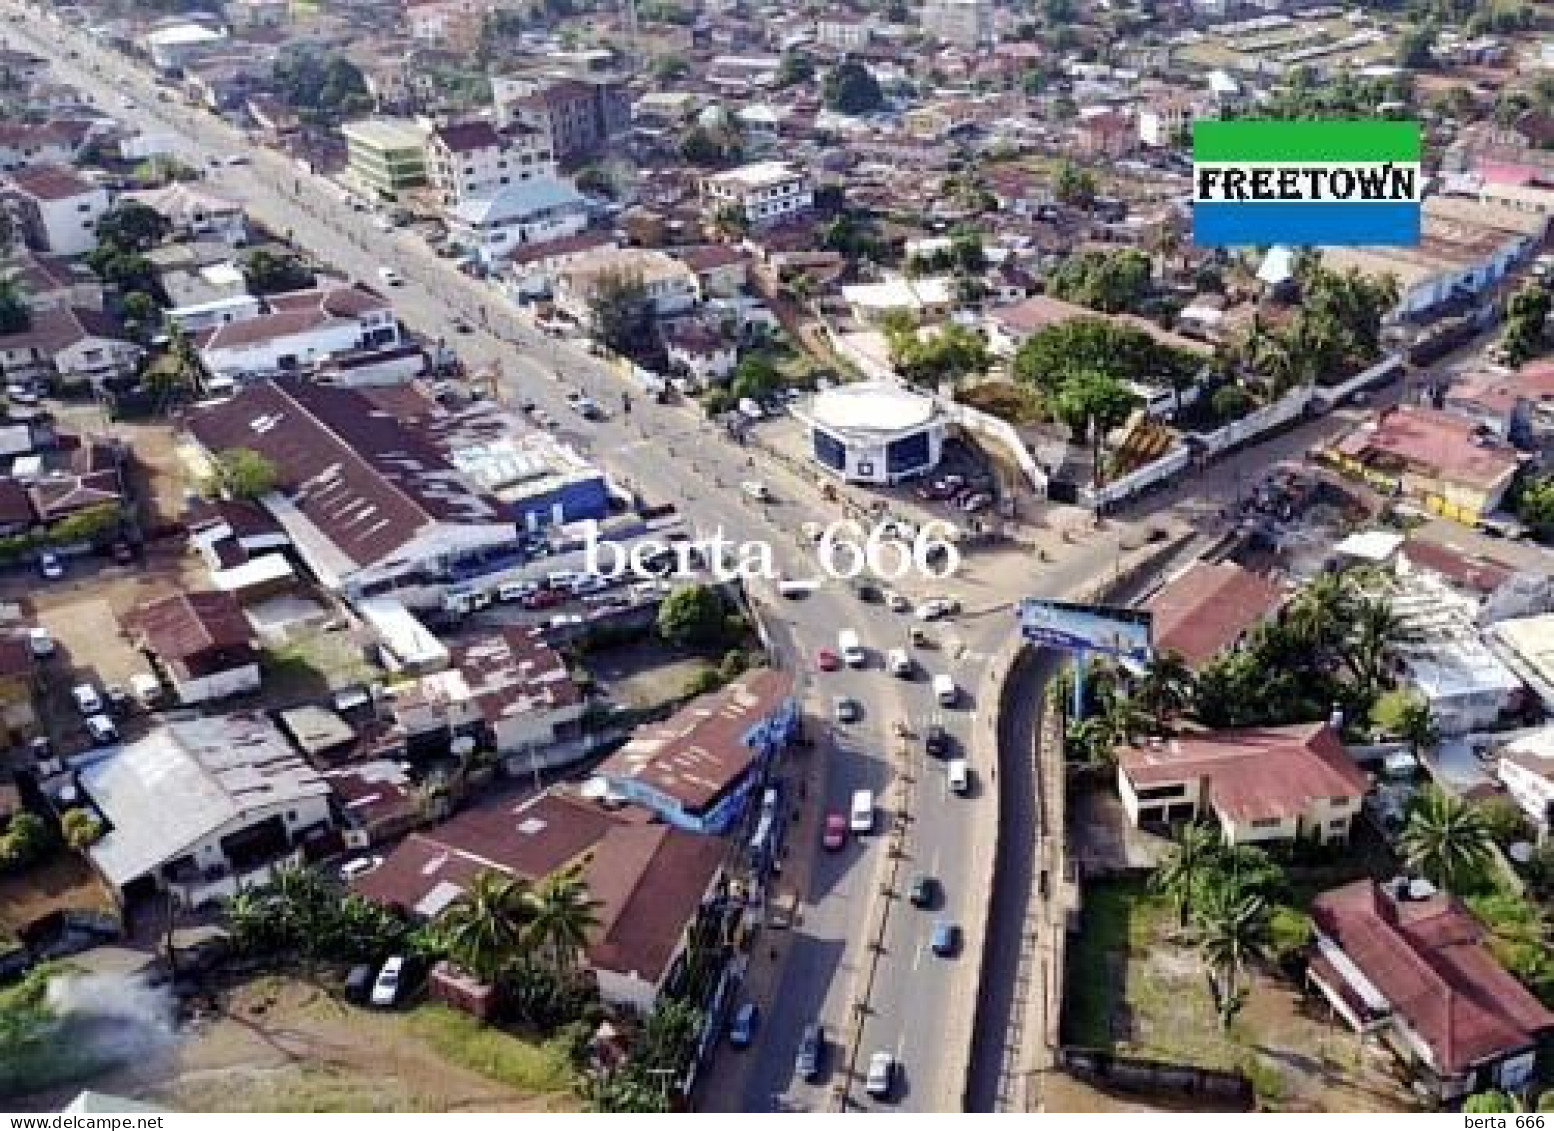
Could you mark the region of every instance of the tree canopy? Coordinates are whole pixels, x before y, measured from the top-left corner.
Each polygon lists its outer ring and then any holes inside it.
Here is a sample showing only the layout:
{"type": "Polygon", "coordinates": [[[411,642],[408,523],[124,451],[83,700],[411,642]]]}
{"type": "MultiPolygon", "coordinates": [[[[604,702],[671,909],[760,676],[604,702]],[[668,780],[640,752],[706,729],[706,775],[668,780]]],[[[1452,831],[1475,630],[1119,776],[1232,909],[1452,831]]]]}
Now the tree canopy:
{"type": "Polygon", "coordinates": [[[216,456],[213,476],[216,487],[224,496],[241,500],[257,499],[275,490],[279,482],[279,472],[274,463],[261,453],[249,448],[232,448],[216,456]]]}
{"type": "Polygon", "coordinates": [[[1048,393],[1056,393],[1065,376],[1074,369],[1092,370],[1122,381],[1140,381],[1196,372],[1202,364],[1191,355],[1159,343],[1147,330],[1098,317],[1073,319],[1040,329],[1019,348],[1011,366],[1015,377],[1048,393]]]}
{"type": "Polygon", "coordinates": [[[121,200],[99,218],[95,229],[100,244],[111,244],[121,253],[146,252],[160,244],[169,234],[171,223],[156,210],[135,200],[121,200]]]}
{"type": "Polygon", "coordinates": [[[309,48],[286,51],[274,63],[274,77],[278,93],[293,107],[316,117],[338,117],[369,110],[371,99],[363,73],[345,56],[309,48]]]}
{"type": "Polygon", "coordinates": [[[266,295],[307,288],[313,286],[316,280],[314,273],[295,255],[274,252],[261,248],[249,253],[242,261],[243,274],[251,292],[258,295],[266,295]]]}
{"type": "Polygon", "coordinates": [[[604,274],[597,278],[588,303],[595,337],[611,350],[617,353],[639,358],[652,351],[655,341],[653,306],[641,276],[618,272],[604,274]]]}
{"type": "Polygon", "coordinates": [[[688,585],[675,590],[661,604],[657,620],[657,632],[667,642],[680,647],[704,648],[717,646],[727,638],[728,615],[722,599],[716,590],[704,585],[688,585]]]}
{"type": "Polygon", "coordinates": [[[887,334],[892,366],[912,384],[934,387],[946,382],[952,383],[972,375],[985,372],[991,362],[986,342],[979,332],[971,328],[951,323],[929,335],[923,336],[913,327],[896,327],[888,329],[887,334]]]}
{"type": "Polygon", "coordinates": [[[822,87],[822,98],[827,108],[846,114],[864,114],[879,109],[884,103],[883,93],[873,74],[860,60],[845,59],[825,75],[822,87]]]}
{"type": "Polygon", "coordinates": [[[1136,248],[1112,252],[1086,252],[1070,256],[1052,272],[1047,281],[1047,292],[1055,297],[1108,313],[1138,310],[1151,292],[1153,265],[1148,255],[1136,248]]]}

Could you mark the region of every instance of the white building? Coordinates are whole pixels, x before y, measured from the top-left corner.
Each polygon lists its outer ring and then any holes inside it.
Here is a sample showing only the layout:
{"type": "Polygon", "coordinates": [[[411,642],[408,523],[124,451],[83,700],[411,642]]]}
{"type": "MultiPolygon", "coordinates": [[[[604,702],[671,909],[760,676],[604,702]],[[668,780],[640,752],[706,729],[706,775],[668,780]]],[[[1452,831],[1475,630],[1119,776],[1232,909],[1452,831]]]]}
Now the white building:
{"type": "Polygon", "coordinates": [[[151,208],[168,220],[173,233],[193,239],[215,239],[233,246],[242,246],[248,239],[246,212],[242,204],[233,199],[216,194],[195,183],[175,182],[161,188],[124,193],[123,199],[132,200],[151,208]]]}
{"type": "Polygon", "coordinates": [[[495,197],[507,187],[542,177],[555,177],[555,164],[549,141],[541,132],[517,125],[499,131],[490,122],[475,121],[435,128],[427,139],[427,172],[445,207],[451,208],[476,198],[495,197]]]}
{"type": "Polygon", "coordinates": [[[1522,682],[1486,645],[1476,622],[1477,604],[1452,590],[1432,574],[1411,575],[1388,598],[1403,627],[1393,648],[1405,682],[1424,697],[1443,736],[1452,737],[1493,728],[1522,695],[1522,682]]]}
{"type": "Polygon", "coordinates": [[[309,835],[325,833],[332,825],[328,785],[262,714],[234,714],[157,723],[140,739],[83,756],[75,762],[83,792],[106,819],[109,830],[88,852],[97,872],[126,900],[172,886],[194,906],[235,891],[240,881],[261,881],[273,861],[290,856],[309,835]]]}
{"type": "Polygon", "coordinates": [[[616,278],[634,279],[641,282],[658,315],[669,315],[687,310],[699,301],[700,291],[694,271],[680,260],[657,250],[626,248],[617,250],[601,250],[584,253],[562,266],[556,277],[555,303],[564,313],[581,324],[588,325],[592,321],[591,300],[601,281],[616,278]]]}
{"type": "Polygon", "coordinates": [[[39,165],[12,172],[7,179],[5,195],[14,202],[23,239],[34,251],[59,256],[85,255],[97,246],[96,225],[112,204],[108,190],[84,179],[72,170],[63,166],[39,165]]]}
{"type": "Polygon", "coordinates": [[[788,217],[809,211],[814,206],[814,183],[807,171],[787,162],[769,161],[744,166],[706,177],[703,182],[703,198],[711,214],[729,206],[738,209],[752,226],[759,227],[779,223],[788,217]]]}
{"type": "Polygon", "coordinates": [[[162,282],[171,304],[165,312],[166,320],[188,334],[197,334],[224,324],[257,318],[265,311],[262,300],[248,292],[246,280],[241,270],[231,261],[209,265],[193,272],[163,272],[162,282]]]}
{"type": "Polygon", "coordinates": [[[928,0],[922,11],[921,24],[923,32],[927,35],[966,49],[976,49],[993,41],[993,6],[990,0],[928,0]]]}
{"type": "Polygon", "coordinates": [[[489,262],[527,244],[542,244],[576,235],[586,228],[588,221],[586,201],[571,183],[552,176],[545,176],[502,187],[494,195],[466,199],[452,210],[449,216],[449,232],[453,242],[477,253],[483,261],[489,262]]]}
{"type": "Polygon", "coordinates": [[[398,325],[390,303],[358,286],[339,286],[270,296],[266,314],[217,326],[199,345],[201,358],[210,374],[244,379],[293,372],[320,364],[332,356],[367,349],[389,349],[401,344],[398,325]]]}
{"type": "Polygon", "coordinates": [[[864,20],[849,20],[823,19],[817,21],[815,27],[815,41],[818,45],[845,52],[857,52],[869,46],[874,29],[871,22],[864,20]]]}
{"type": "Polygon", "coordinates": [[[794,410],[794,415],[809,428],[812,458],[825,469],[849,482],[890,484],[931,471],[940,461],[946,428],[944,417],[933,399],[884,380],[848,384],[819,393],[807,404],[794,410]]]}
{"type": "Polygon", "coordinates": [[[1538,831],[1540,841],[1547,839],[1554,824],[1554,725],[1546,727],[1512,741],[1498,751],[1498,776],[1512,797],[1538,831]]]}
{"type": "Polygon", "coordinates": [[[1547,709],[1554,709],[1554,612],[1502,621],[1491,628],[1491,638],[1498,654],[1541,700],[1547,709]]]}
{"type": "Polygon", "coordinates": [[[1176,145],[1185,131],[1189,130],[1196,116],[1195,108],[1189,100],[1178,98],[1168,98],[1157,103],[1140,106],[1138,114],[1139,137],[1143,144],[1154,147],[1166,147],[1176,145]]]}
{"type": "Polygon", "coordinates": [[[199,23],[185,22],[157,28],[145,34],[142,42],[154,66],[161,71],[177,71],[197,57],[225,44],[227,37],[224,31],[216,30],[199,23]]]}

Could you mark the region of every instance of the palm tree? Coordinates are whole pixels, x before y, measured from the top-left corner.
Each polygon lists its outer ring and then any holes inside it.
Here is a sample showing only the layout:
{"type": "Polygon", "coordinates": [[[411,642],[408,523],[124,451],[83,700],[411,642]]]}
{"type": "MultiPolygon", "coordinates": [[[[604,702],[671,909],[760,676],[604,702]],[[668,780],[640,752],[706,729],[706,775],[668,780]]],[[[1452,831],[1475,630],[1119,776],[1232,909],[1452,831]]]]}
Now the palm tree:
{"type": "Polygon", "coordinates": [[[276,945],[282,932],[277,906],[271,898],[261,891],[253,888],[242,888],[225,901],[224,914],[227,928],[231,934],[237,951],[243,954],[256,954],[268,951],[276,945]]]}
{"type": "Polygon", "coordinates": [[[1415,755],[1435,747],[1440,738],[1439,729],[1428,704],[1420,700],[1412,700],[1398,713],[1397,728],[1399,737],[1406,741],[1415,755]]]}
{"type": "Polygon", "coordinates": [[[1151,877],[1151,886],[1157,891],[1173,898],[1177,903],[1179,927],[1185,928],[1188,923],[1194,895],[1201,875],[1214,865],[1221,849],[1221,837],[1211,826],[1194,823],[1183,826],[1176,834],[1174,850],[1160,865],[1151,877]]]}
{"type": "Polygon", "coordinates": [[[1259,895],[1246,893],[1233,883],[1210,888],[1198,913],[1199,948],[1210,969],[1210,984],[1222,1030],[1226,1030],[1245,1002],[1246,990],[1240,986],[1240,978],[1252,959],[1266,950],[1269,938],[1269,910],[1265,899],[1259,895]]]}
{"type": "Polygon", "coordinates": [[[1341,574],[1327,572],[1320,575],[1308,584],[1290,605],[1283,622],[1303,650],[1312,657],[1314,663],[1321,663],[1321,657],[1331,654],[1346,634],[1353,619],[1353,600],[1348,586],[1341,574]]]}
{"type": "Polygon", "coordinates": [[[458,964],[486,982],[494,982],[502,969],[525,953],[528,928],[534,917],[534,908],[528,881],[487,870],[479,875],[465,894],[446,909],[439,920],[451,955],[458,964]]]}
{"type": "Polygon", "coordinates": [[[1147,721],[1145,714],[1135,700],[1128,695],[1115,690],[1103,695],[1101,699],[1099,720],[1113,737],[1114,745],[1131,745],[1137,740],[1147,721]]]}
{"type": "Polygon", "coordinates": [[[532,917],[528,929],[528,940],[534,951],[547,953],[555,972],[565,973],[575,965],[579,952],[586,946],[598,920],[595,910],[598,902],[591,898],[586,880],[576,868],[549,875],[532,894],[532,917]]]}
{"type": "Polygon", "coordinates": [[[1139,707],[1150,715],[1158,732],[1164,731],[1170,718],[1186,710],[1192,701],[1194,676],[1192,671],[1178,652],[1168,651],[1155,653],[1148,668],[1136,686],[1135,695],[1139,707]]]}
{"type": "Polygon", "coordinates": [[[1353,627],[1347,642],[1344,658],[1360,687],[1368,694],[1376,692],[1385,681],[1387,652],[1396,639],[1402,624],[1389,602],[1383,599],[1365,599],[1353,611],[1353,627]]]}
{"type": "Polygon", "coordinates": [[[270,897],[276,906],[281,928],[289,944],[300,948],[303,954],[310,957],[318,953],[321,927],[335,898],[316,871],[305,867],[287,867],[278,870],[272,875],[269,887],[270,897]]]}
{"type": "Polygon", "coordinates": [[[1457,892],[1480,875],[1490,860],[1492,840],[1490,830],[1481,812],[1461,799],[1432,786],[1417,796],[1400,839],[1406,862],[1439,887],[1457,892]]]}

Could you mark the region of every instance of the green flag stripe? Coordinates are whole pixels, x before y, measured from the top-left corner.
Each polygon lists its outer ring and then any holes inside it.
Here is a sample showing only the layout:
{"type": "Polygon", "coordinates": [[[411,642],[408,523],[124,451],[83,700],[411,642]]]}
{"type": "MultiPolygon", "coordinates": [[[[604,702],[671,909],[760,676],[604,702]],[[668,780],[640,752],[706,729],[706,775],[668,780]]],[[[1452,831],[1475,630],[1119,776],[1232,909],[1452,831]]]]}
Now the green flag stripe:
{"type": "Polygon", "coordinates": [[[1420,161],[1422,150],[1420,130],[1418,123],[1381,120],[1291,121],[1241,120],[1227,121],[1197,121],[1193,127],[1193,156],[1196,161],[1349,162],[1420,161]]]}

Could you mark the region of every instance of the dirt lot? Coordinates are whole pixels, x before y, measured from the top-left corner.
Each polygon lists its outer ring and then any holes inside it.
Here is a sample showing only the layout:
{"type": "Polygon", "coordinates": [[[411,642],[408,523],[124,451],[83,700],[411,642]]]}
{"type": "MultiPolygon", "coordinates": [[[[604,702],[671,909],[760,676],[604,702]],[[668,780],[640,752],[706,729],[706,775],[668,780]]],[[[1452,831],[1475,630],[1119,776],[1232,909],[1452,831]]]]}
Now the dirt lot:
{"type": "MultiPolygon", "coordinates": [[[[292,978],[263,978],[226,995],[221,1016],[187,1025],[160,1055],[138,1057],[131,1064],[88,1081],[92,1088],[188,1111],[561,1111],[577,1109],[565,1058],[548,1046],[531,1045],[439,1007],[425,1006],[411,1012],[369,1012],[345,1004],[311,984],[292,978]]],[[[72,1088],[23,1098],[13,1110],[55,1110],[76,1091],[72,1088]]]]}
{"type": "Polygon", "coordinates": [[[16,936],[54,912],[76,910],[96,911],[111,916],[117,913],[112,897],[101,880],[80,853],[61,851],[44,863],[21,872],[0,877],[0,933],[16,936]]]}

